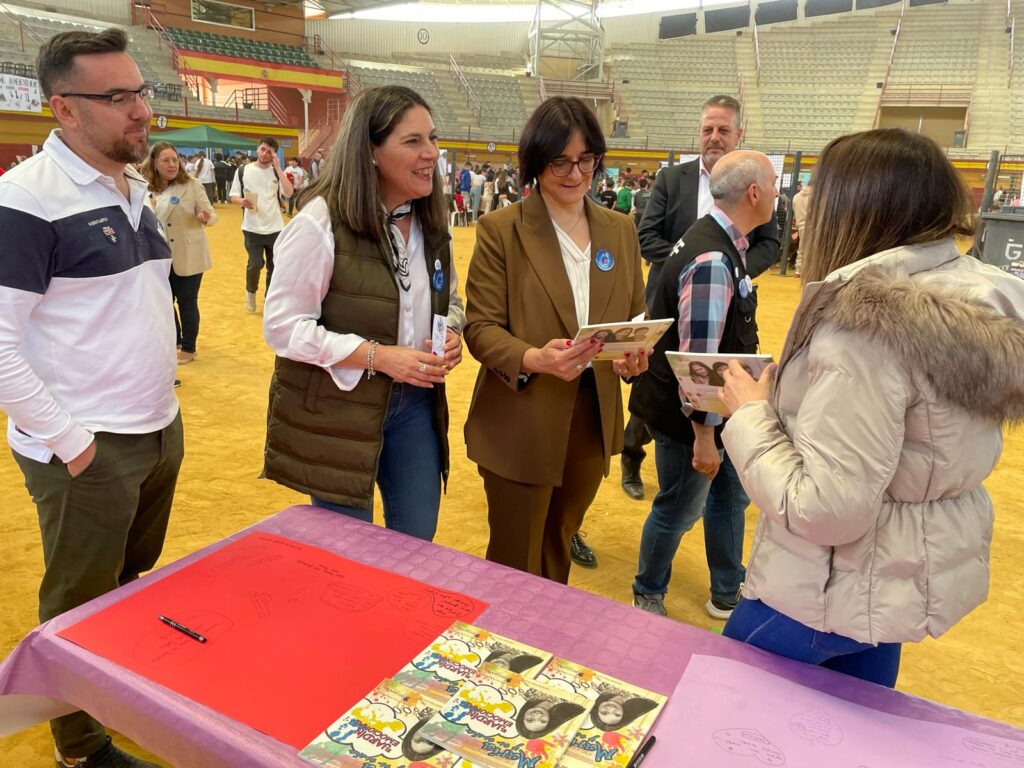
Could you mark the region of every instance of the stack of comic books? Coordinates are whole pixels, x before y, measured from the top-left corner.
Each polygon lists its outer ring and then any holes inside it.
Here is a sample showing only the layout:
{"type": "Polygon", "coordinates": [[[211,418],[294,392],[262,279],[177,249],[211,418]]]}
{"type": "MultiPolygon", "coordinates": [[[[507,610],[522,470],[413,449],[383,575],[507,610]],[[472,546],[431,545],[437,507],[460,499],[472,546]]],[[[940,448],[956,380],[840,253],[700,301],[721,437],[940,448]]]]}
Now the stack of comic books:
{"type": "Polygon", "coordinates": [[[327,768],[588,768],[595,766],[625,766],[643,742],[667,699],[568,660],[463,622],[456,622],[391,679],[383,681],[299,754],[305,761],[327,768]]]}

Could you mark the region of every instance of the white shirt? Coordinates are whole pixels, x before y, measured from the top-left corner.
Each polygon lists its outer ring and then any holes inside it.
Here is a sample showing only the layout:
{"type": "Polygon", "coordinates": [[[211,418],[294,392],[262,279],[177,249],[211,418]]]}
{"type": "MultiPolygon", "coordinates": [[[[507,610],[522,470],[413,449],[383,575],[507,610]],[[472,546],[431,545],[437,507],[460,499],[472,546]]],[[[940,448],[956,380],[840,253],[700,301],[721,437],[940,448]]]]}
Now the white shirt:
{"type": "MultiPolygon", "coordinates": [[[[279,199],[279,183],[273,165],[262,168],[256,163],[250,163],[244,166],[244,186],[246,192],[255,192],[257,196],[256,207],[252,209],[244,208],[242,230],[258,234],[271,234],[279,232],[284,229],[284,221],[281,213],[279,199]]],[[[236,172],[229,193],[229,197],[243,197],[239,178],[240,167],[236,172]]]]}
{"type": "Polygon", "coordinates": [[[591,243],[587,245],[585,249],[581,250],[568,234],[552,221],[559,243],[561,253],[573,294],[577,320],[580,329],[588,324],[589,318],[591,243]]]}
{"type": "MultiPolygon", "coordinates": [[[[264,338],[277,355],[328,369],[335,384],[341,391],[352,391],[365,373],[362,368],[342,368],[336,364],[350,356],[365,339],[357,334],[331,332],[317,323],[331,280],[335,258],[333,232],[329,211],[323,198],[317,197],[307,203],[281,234],[275,244],[275,265],[274,278],[264,305],[264,338]]],[[[430,295],[430,275],[425,265],[424,242],[420,225],[413,216],[407,248],[411,286],[409,292],[400,289],[398,345],[425,351],[423,342],[431,337],[432,321],[430,295]]],[[[453,263],[450,270],[449,302],[449,325],[457,332],[461,332],[464,315],[457,291],[457,278],[453,263]]]]}
{"type": "Polygon", "coordinates": [[[175,370],[172,300],[168,278],[172,257],[152,211],[146,205],[147,183],[130,165],[123,171],[131,192],[128,200],[118,191],[114,179],[98,172],[72,151],[54,130],[40,152],[0,178],[0,286],[0,406],[8,415],[8,440],[15,452],[45,463],[55,454],[65,463],[75,458],[93,441],[93,432],[144,434],[159,431],[172,422],[179,410],[172,386],[175,370]]]}
{"type": "Polygon", "coordinates": [[[293,183],[294,193],[299,191],[304,185],[305,176],[306,174],[304,169],[300,166],[295,167],[289,166],[285,169],[285,173],[290,175],[293,183]]]}
{"type": "Polygon", "coordinates": [[[212,184],[216,182],[214,166],[213,162],[207,158],[202,158],[196,162],[196,168],[197,180],[202,184],[212,184]]]}
{"type": "Polygon", "coordinates": [[[697,219],[701,218],[709,213],[714,205],[714,200],[711,194],[710,187],[710,172],[705,168],[702,157],[699,160],[699,183],[698,204],[697,219]]]}
{"type": "Polygon", "coordinates": [[[195,178],[196,173],[195,169],[196,163],[192,161],[186,162],[185,169],[187,174],[195,178]]]}

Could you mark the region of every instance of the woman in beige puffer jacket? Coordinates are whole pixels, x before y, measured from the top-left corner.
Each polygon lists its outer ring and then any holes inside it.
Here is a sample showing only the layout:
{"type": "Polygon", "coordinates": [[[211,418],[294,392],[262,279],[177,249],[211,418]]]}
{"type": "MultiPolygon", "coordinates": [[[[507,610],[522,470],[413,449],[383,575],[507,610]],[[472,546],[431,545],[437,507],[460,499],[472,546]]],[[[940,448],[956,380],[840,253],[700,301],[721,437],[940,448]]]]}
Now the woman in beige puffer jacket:
{"type": "Polygon", "coordinates": [[[956,171],[931,139],[899,130],[877,130],[835,139],[819,157],[809,219],[804,294],[787,339],[773,387],[766,376],[756,383],[735,364],[726,375],[725,400],[734,410],[722,437],[748,493],[761,512],[741,600],[723,633],[775,652],[892,686],[898,672],[900,643],[939,636],[987,597],[993,507],[982,483],[996,465],[1002,446],[1001,425],[1024,417],[1024,280],[959,253],[952,235],[969,232],[970,197],[956,171]]]}

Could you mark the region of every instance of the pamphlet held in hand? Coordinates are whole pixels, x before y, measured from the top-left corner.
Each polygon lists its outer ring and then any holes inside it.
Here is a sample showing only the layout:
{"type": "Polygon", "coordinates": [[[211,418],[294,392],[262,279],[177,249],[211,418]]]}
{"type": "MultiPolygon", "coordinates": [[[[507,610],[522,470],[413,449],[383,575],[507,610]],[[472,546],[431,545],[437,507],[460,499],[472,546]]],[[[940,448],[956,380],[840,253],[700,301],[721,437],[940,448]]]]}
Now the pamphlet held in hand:
{"type": "Polygon", "coordinates": [[[771,355],[718,354],[688,353],[666,351],[666,357],[688,402],[697,410],[728,416],[732,414],[719,395],[720,388],[724,386],[723,372],[728,369],[731,360],[737,360],[746,371],[755,379],[759,379],[764,370],[772,361],[771,355]]]}
{"type": "Polygon", "coordinates": [[[573,341],[574,346],[586,342],[593,338],[605,343],[604,349],[593,360],[609,360],[624,359],[626,351],[635,356],[642,350],[650,351],[674,322],[670,319],[661,319],[587,325],[580,329],[573,341]]]}

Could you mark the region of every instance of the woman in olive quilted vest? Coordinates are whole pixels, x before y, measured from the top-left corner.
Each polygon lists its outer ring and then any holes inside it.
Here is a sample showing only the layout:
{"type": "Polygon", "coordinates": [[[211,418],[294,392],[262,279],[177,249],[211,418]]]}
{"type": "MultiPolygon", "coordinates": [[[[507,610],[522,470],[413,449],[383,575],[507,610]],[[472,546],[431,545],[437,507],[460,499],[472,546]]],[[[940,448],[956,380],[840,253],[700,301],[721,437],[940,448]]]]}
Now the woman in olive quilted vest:
{"type": "Polygon", "coordinates": [[[351,102],[331,155],[334,160],[299,197],[300,212],[283,231],[275,247],[275,278],[264,308],[264,337],[278,356],[270,389],[264,475],[310,496],[315,505],[371,522],[375,484],[381,490],[386,527],[428,540],[435,534],[442,486],[448,474],[446,375],[461,359],[461,333],[465,317],[457,288],[438,161],[439,153],[430,108],[419,94],[398,85],[364,90],[351,102]],[[438,356],[431,353],[431,334],[439,321],[443,343],[438,356]]]}

